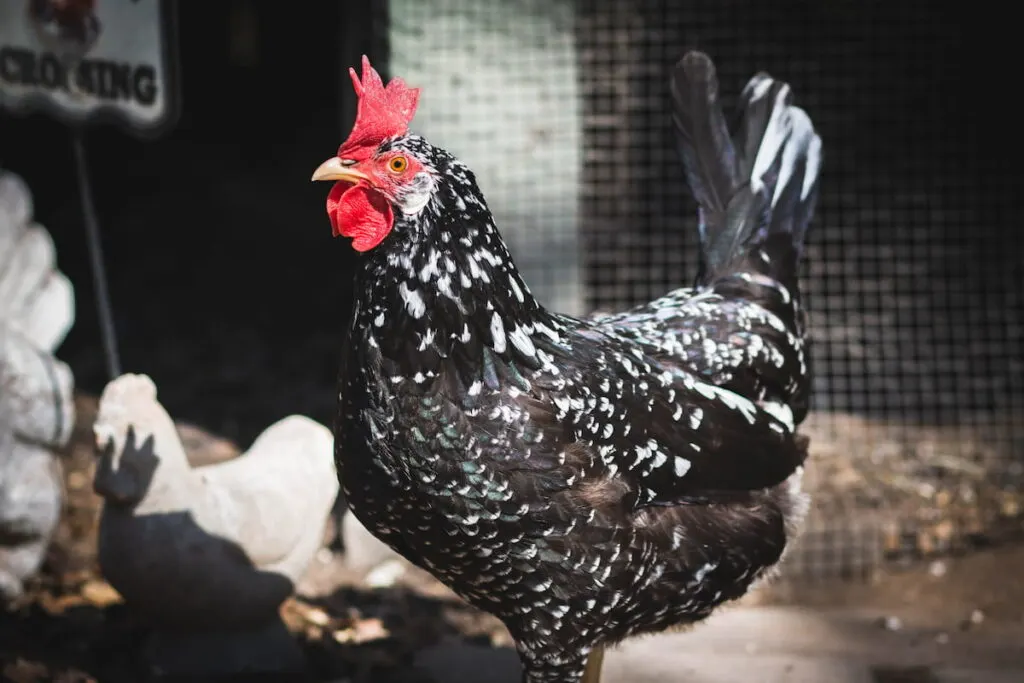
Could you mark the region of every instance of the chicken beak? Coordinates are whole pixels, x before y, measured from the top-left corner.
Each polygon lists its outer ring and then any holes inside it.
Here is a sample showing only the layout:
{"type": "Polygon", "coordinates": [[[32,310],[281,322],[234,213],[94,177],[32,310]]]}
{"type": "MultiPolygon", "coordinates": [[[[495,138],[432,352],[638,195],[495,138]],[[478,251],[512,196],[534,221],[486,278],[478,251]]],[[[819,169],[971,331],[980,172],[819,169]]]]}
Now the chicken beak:
{"type": "Polygon", "coordinates": [[[355,183],[362,181],[369,181],[369,177],[363,173],[349,166],[345,166],[340,158],[336,157],[332,157],[316,168],[310,180],[317,181],[340,180],[355,183]]]}

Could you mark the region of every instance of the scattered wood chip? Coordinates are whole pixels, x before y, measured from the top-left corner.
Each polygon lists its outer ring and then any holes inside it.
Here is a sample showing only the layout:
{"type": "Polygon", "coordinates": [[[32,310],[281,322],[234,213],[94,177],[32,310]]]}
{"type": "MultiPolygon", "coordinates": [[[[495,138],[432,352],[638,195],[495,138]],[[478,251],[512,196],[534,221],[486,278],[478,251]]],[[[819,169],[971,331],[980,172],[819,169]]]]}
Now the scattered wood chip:
{"type": "Polygon", "coordinates": [[[121,602],[122,598],[118,592],[108,582],[97,580],[89,580],[81,587],[81,593],[83,598],[90,603],[99,607],[105,607],[109,605],[121,602]]]}
{"type": "Polygon", "coordinates": [[[332,636],[336,642],[343,644],[356,644],[379,640],[389,637],[390,633],[384,626],[383,622],[377,618],[369,618],[354,621],[346,628],[335,631],[332,636]]]}
{"type": "Polygon", "coordinates": [[[331,621],[331,617],[322,609],[315,607],[310,607],[304,610],[303,615],[308,622],[318,626],[327,626],[331,621]]]}

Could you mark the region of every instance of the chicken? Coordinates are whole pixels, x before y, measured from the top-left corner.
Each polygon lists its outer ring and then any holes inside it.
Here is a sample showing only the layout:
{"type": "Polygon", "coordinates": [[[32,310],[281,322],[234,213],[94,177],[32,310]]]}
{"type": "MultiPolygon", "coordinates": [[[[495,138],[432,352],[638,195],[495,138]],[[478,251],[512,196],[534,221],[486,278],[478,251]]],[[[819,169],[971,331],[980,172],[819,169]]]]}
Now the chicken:
{"type": "Polygon", "coordinates": [[[133,607],[159,627],[232,631],[259,627],[276,619],[278,606],[289,596],[322,542],[324,529],[338,489],[329,430],[303,416],[289,416],[267,428],[245,454],[226,462],[191,468],[173,421],[157,400],[155,385],[146,375],[126,374],[109,383],[102,393],[94,431],[100,456],[93,488],[105,499],[99,526],[99,561],[105,577],[133,607]]]}
{"type": "Polygon", "coordinates": [[[46,229],[32,221],[33,207],[31,192],[23,180],[13,172],[0,170],[0,320],[40,350],[51,352],[58,348],[73,325],[75,316],[74,291],[69,279],[57,269],[55,245],[46,229]]]}
{"type": "Polygon", "coordinates": [[[28,188],[18,175],[0,170],[0,602],[18,597],[23,591],[23,581],[38,570],[60,517],[63,489],[60,462],[54,452],[64,446],[70,437],[75,417],[73,403],[74,379],[70,368],[53,355],[74,322],[74,294],[69,280],[56,268],[54,243],[44,227],[32,223],[32,199],[28,188]]]}
{"type": "Polygon", "coordinates": [[[101,25],[96,13],[96,0],[30,0],[28,4],[28,17],[42,45],[64,59],[78,60],[90,51],[97,41],[101,32],[101,25]]]}
{"type": "Polygon", "coordinates": [[[0,604],[21,596],[24,582],[38,570],[59,520],[63,496],[62,467],[54,451],[66,444],[74,420],[72,375],[64,364],[39,349],[15,332],[0,326],[0,604]]]}
{"type": "Polygon", "coordinates": [[[740,122],[731,138],[718,103],[715,69],[708,56],[691,51],[672,73],[673,118],[687,182],[699,203],[702,269],[695,289],[681,289],[625,313],[579,320],[547,310],[531,295],[492,219],[472,172],[452,155],[408,131],[420,93],[396,78],[385,86],[364,57],[362,79],[351,73],[360,104],[349,139],[313,173],[313,180],[335,180],[326,203],[334,234],[349,237],[359,256],[353,317],[343,346],[335,457],[348,505],[368,529],[409,560],[431,572],[471,604],[502,619],[516,642],[526,683],[598,681],[602,648],[631,636],[697,622],[768,575],[799,528],[809,502],[800,485],[808,444],[795,430],[806,415],[811,384],[796,269],[816,198],[822,144],[805,112],[791,104],[790,87],[763,73],[753,77],[740,96],[740,122]]]}

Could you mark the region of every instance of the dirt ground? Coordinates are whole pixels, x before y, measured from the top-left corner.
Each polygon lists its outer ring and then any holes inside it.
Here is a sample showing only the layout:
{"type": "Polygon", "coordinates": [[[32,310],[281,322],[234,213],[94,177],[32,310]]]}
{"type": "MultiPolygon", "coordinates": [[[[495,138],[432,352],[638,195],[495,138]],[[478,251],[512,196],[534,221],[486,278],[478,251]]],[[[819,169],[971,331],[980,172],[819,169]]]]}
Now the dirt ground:
{"type": "MultiPolygon", "coordinates": [[[[115,591],[101,578],[96,567],[95,542],[98,500],[92,492],[91,418],[95,410],[95,400],[80,398],[78,427],[64,460],[67,491],[66,512],[43,571],[22,601],[0,614],[0,680],[15,683],[136,683],[153,678],[144,657],[149,630],[132,616],[115,591]]],[[[307,656],[310,671],[302,680],[395,683],[428,683],[428,674],[412,664],[417,655],[430,647],[455,644],[505,649],[511,642],[498,621],[465,605],[429,576],[411,569],[393,587],[371,588],[344,570],[342,557],[324,550],[316,557],[298,596],[286,602],[281,611],[284,622],[307,656]]],[[[1024,545],[1012,544],[910,565],[867,582],[775,582],[744,599],[750,605],[806,605],[817,610],[867,615],[878,630],[927,632],[939,646],[968,632],[973,642],[1024,643],[1024,545]]],[[[233,445],[183,425],[181,433],[195,463],[218,461],[238,453],[233,445]]],[[[893,647],[908,648],[907,639],[895,639],[893,647]]],[[[293,675],[281,680],[301,680],[293,675]]]]}

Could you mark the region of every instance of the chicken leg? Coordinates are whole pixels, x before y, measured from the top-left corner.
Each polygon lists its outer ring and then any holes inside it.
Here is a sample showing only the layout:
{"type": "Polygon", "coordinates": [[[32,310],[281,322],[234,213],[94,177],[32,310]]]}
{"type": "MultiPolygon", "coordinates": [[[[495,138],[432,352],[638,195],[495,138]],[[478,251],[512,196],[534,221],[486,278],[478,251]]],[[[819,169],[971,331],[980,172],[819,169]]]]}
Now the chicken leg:
{"type": "Polygon", "coordinates": [[[580,683],[600,683],[602,666],[604,657],[604,646],[596,646],[591,651],[588,657],[586,666],[580,683]]]}

